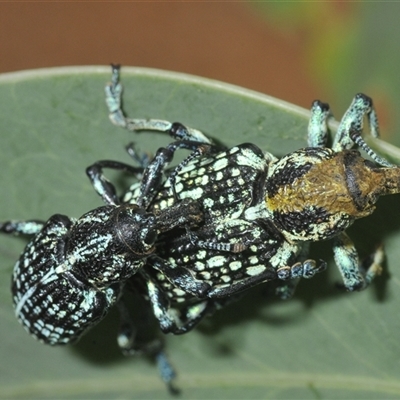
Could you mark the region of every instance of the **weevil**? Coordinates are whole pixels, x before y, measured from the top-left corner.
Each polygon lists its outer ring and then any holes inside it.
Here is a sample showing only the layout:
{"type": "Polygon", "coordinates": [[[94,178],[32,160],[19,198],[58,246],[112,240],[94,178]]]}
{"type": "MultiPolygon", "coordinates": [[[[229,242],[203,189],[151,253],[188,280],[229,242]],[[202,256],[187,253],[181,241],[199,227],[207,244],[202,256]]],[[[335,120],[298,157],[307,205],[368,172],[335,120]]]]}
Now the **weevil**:
{"type": "MultiPolygon", "coordinates": [[[[158,235],[163,232],[170,232],[183,227],[193,227],[202,222],[203,215],[196,201],[184,199],[166,210],[156,214],[146,211],[162,182],[164,170],[178,148],[185,148],[193,152],[170,173],[169,180],[188,162],[210,148],[209,144],[179,140],[159,150],[146,168],[137,168],[120,162],[107,160],[99,161],[87,168],[86,172],[94,188],[106,204],[90,211],[77,219],[58,214],[52,216],[46,221],[9,221],[0,223],[0,231],[7,234],[32,236],[14,267],[11,286],[16,317],[29,333],[45,344],[56,345],[74,342],[104,317],[117,302],[123,318],[118,343],[124,353],[132,352],[135,344],[126,342],[126,313],[121,299],[126,281],[146,265],[158,269],[176,285],[195,295],[200,295],[208,290],[208,283],[194,279],[187,269],[173,267],[155,254],[155,243],[158,235]],[[121,170],[140,178],[140,193],[134,203],[121,203],[114,186],[102,173],[105,168],[121,170]]],[[[161,348],[152,351],[159,365],[162,377],[172,389],[173,370],[161,348]]],[[[181,139],[172,130],[171,135],[181,139]]]]}
{"type": "MultiPolygon", "coordinates": [[[[187,268],[199,280],[209,284],[210,288],[204,296],[196,297],[168,282],[161,272],[149,271],[146,276],[147,289],[154,311],[164,332],[183,333],[193,328],[201,319],[229,298],[257,284],[278,279],[288,282],[279,289],[283,298],[291,296],[298,278],[308,278],[326,269],[326,262],[308,259],[309,243],[325,240],[332,240],[335,262],[342,276],[344,287],[349,291],[363,290],[381,273],[384,256],[383,248],[379,247],[373,252],[370,263],[364,269],[359,260],[357,250],[345,230],[356,220],[369,215],[374,211],[376,202],[381,195],[394,194],[400,192],[400,169],[375,153],[362,138],[363,120],[367,118],[372,136],[379,137],[378,122],[371,98],[358,93],[342,118],[332,145],[328,147],[328,121],[331,116],[329,106],[319,101],[313,102],[308,130],[308,146],[279,158],[253,144],[246,143],[190,161],[176,176],[174,191],[182,198],[197,200],[204,214],[204,222],[196,229],[183,231],[181,235],[160,235],[157,241],[157,253],[176,267],[187,268]],[[356,145],[365,151],[371,160],[363,158],[359,151],[352,149],[356,145]],[[241,248],[235,252],[226,251],[226,245],[241,248]],[[175,323],[169,316],[175,316],[175,323]]],[[[118,68],[113,68],[113,82],[105,89],[112,123],[132,131],[149,130],[163,132],[171,123],[167,121],[131,119],[126,117],[121,108],[121,88],[118,68]]],[[[176,203],[176,196],[171,195],[170,182],[165,182],[149,207],[155,212],[167,209],[176,203]]],[[[123,198],[124,202],[134,202],[137,196],[137,187],[132,185],[123,198]]],[[[188,127],[185,132],[194,132],[196,137],[198,131],[188,127]]]]}

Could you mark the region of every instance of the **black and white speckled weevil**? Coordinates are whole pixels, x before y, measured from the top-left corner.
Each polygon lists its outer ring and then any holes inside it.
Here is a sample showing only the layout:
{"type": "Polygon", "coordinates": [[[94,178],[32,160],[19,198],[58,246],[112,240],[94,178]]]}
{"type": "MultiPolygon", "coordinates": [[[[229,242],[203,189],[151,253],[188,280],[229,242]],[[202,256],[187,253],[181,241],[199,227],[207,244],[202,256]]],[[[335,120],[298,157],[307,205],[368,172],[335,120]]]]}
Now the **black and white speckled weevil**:
{"type": "MultiPolygon", "coordinates": [[[[199,228],[179,236],[161,235],[156,243],[157,253],[176,267],[188,268],[196,278],[209,284],[211,288],[203,298],[196,298],[167,281],[161,273],[149,271],[146,278],[147,288],[154,312],[164,332],[183,333],[189,330],[208,313],[231,296],[259,283],[277,279],[289,281],[279,289],[282,297],[290,297],[299,277],[310,277],[325,269],[326,263],[322,261],[318,263],[307,258],[309,243],[332,238],[334,258],[342,276],[345,288],[350,291],[364,289],[381,270],[384,254],[382,247],[376,248],[366,269],[361,266],[356,249],[345,231],[356,219],[370,215],[375,208],[374,204],[381,195],[394,194],[400,192],[400,169],[379,156],[362,140],[363,120],[367,116],[372,136],[378,137],[378,124],[371,98],[358,93],[343,117],[331,148],[327,147],[328,133],[327,119],[331,117],[328,105],[317,101],[313,103],[308,132],[308,147],[291,153],[279,159],[251,144],[242,144],[215,154],[192,160],[174,177],[175,191],[180,197],[198,201],[204,214],[204,221],[199,228]],[[238,252],[220,252],[228,244],[242,246],[238,252]],[[373,161],[365,160],[358,151],[352,149],[355,144],[364,150],[373,161]]],[[[163,131],[172,124],[166,121],[127,119],[121,109],[121,89],[118,69],[113,68],[113,84],[106,89],[111,122],[132,131],[148,130],[163,131]]],[[[177,203],[167,182],[155,197],[149,208],[155,212],[167,209],[177,203]]],[[[124,202],[136,201],[138,189],[134,185],[123,198],[124,202]]],[[[195,131],[187,127],[187,132],[195,131]]]]}
{"type": "MultiPolygon", "coordinates": [[[[8,221],[0,224],[0,232],[33,236],[15,265],[12,278],[12,293],[16,316],[27,331],[43,343],[54,345],[70,343],[80,338],[87,330],[100,321],[120,298],[126,281],[146,264],[158,270],[178,287],[199,297],[209,289],[209,285],[202,281],[198,281],[184,268],[174,268],[155,254],[155,244],[158,234],[180,228],[190,229],[201,223],[203,216],[196,201],[184,199],[168,209],[156,214],[146,211],[162,182],[163,172],[178,148],[193,150],[191,154],[172,171],[168,179],[173,179],[174,175],[190,160],[211,148],[206,137],[203,143],[188,141],[179,133],[180,125],[175,123],[170,130],[171,135],[181,140],[159,149],[153,160],[144,168],[137,168],[119,162],[106,160],[97,162],[86,169],[94,188],[107,205],[89,211],[77,219],[58,214],[54,215],[46,221],[8,221]],[[121,203],[114,186],[103,174],[103,168],[122,170],[141,178],[139,194],[134,204],[121,203]]],[[[173,371],[161,349],[155,353],[163,379],[169,384],[173,376],[173,371]]],[[[122,324],[118,342],[122,350],[127,353],[130,345],[122,324]]]]}

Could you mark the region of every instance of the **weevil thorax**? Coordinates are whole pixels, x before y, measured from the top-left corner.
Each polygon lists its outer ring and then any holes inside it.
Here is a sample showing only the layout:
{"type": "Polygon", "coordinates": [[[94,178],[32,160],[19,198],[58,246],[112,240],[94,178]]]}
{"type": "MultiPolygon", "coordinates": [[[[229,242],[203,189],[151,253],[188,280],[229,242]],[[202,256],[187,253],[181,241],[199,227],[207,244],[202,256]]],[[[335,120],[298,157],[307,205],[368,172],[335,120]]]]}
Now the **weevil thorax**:
{"type": "Polygon", "coordinates": [[[266,183],[266,207],[275,226],[283,233],[287,240],[292,242],[303,241],[314,241],[332,238],[347,228],[357,219],[371,214],[380,195],[399,192],[400,168],[382,168],[369,161],[362,158],[359,152],[354,150],[346,150],[338,152],[328,148],[305,148],[292,153],[271,164],[266,183]]]}

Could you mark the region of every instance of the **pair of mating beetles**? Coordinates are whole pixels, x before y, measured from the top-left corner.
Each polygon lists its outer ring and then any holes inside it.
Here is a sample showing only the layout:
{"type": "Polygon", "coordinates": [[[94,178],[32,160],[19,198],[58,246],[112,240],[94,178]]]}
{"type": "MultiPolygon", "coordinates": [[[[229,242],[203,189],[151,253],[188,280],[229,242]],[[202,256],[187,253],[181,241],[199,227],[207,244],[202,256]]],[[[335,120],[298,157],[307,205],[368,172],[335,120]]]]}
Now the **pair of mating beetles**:
{"type": "MultiPolygon", "coordinates": [[[[178,123],[159,120],[127,119],[121,109],[122,88],[119,81],[119,66],[112,66],[112,81],[106,88],[106,100],[112,123],[132,131],[157,131],[170,134],[176,141],[159,150],[151,161],[137,155],[131,145],[127,150],[141,165],[136,167],[116,161],[102,160],[87,168],[87,173],[94,188],[106,205],[90,211],[77,219],[58,214],[45,221],[10,221],[0,224],[1,232],[33,236],[14,267],[12,282],[12,292],[16,316],[28,332],[44,343],[53,345],[73,342],[105,316],[115,303],[119,306],[123,320],[118,338],[118,344],[126,355],[144,349],[135,342],[136,329],[129,318],[124,302],[124,294],[128,287],[139,291],[148,301],[162,331],[177,334],[188,332],[206,315],[228,302],[240,292],[257,284],[274,280],[286,281],[279,289],[282,297],[290,296],[299,277],[309,278],[326,268],[326,262],[308,259],[308,247],[311,242],[332,239],[335,262],[341,273],[345,288],[350,291],[364,289],[381,270],[384,256],[382,248],[378,248],[372,255],[369,265],[361,267],[357,252],[345,231],[356,219],[372,214],[378,196],[400,192],[400,169],[376,154],[362,139],[363,119],[367,117],[372,135],[378,137],[378,123],[371,99],[361,94],[357,95],[340,122],[332,147],[327,147],[329,106],[316,100],[312,105],[308,134],[308,147],[289,154],[279,159],[248,142],[228,149],[214,144],[201,132],[178,123]],[[118,196],[114,186],[102,173],[107,168],[128,172],[140,181],[128,189],[122,196],[118,196]],[[177,149],[190,149],[190,155],[176,167],[165,171],[177,149]],[[372,161],[364,159],[358,151],[351,149],[356,145],[366,151],[372,161]]],[[[162,349],[158,347],[154,352],[163,378],[172,390],[173,371],[162,349]]]]}

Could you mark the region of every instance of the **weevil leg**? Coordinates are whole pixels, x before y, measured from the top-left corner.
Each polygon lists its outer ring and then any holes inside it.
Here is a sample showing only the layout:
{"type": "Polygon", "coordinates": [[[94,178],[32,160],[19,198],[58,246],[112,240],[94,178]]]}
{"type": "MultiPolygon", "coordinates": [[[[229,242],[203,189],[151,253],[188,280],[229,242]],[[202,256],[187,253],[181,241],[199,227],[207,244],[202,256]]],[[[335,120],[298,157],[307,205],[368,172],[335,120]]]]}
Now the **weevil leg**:
{"type": "Polygon", "coordinates": [[[365,151],[376,162],[381,165],[389,167],[393,165],[385,159],[376,154],[367,144],[362,137],[364,117],[367,118],[370,130],[370,134],[374,137],[379,137],[379,128],[377,116],[373,106],[373,103],[371,98],[359,92],[354,98],[350,106],[341,120],[332,146],[333,149],[338,152],[343,150],[352,148],[356,144],[365,151]]]}
{"type": "Polygon", "coordinates": [[[211,145],[204,144],[194,141],[181,140],[183,141],[177,141],[159,149],[153,159],[144,170],[140,188],[140,194],[137,200],[137,204],[142,207],[147,208],[157,193],[157,191],[161,184],[164,171],[173,158],[175,152],[179,149],[187,149],[193,152],[177,166],[173,172],[171,172],[169,179],[174,192],[174,197],[177,199],[174,182],[176,176],[183,167],[194,158],[206,153],[211,149],[211,145]]]}
{"type": "Polygon", "coordinates": [[[44,221],[35,220],[19,221],[14,220],[12,221],[8,221],[0,223],[0,232],[8,234],[21,235],[19,234],[26,235],[35,235],[41,231],[45,223],[44,221]]]}
{"type": "Polygon", "coordinates": [[[127,172],[135,176],[139,179],[143,173],[143,168],[139,167],[134,167],[124,163],[116,161],[108,160],[101,160],[86,168],[86,172],[95,190],[100,196],[106,204],[115,205],[121,204],[116,192],[115,186],[104,176],[103,171],[105,168],[127,172]]]}
{"type": "Polygon", "coordinates": [[[178,124],[180,129],[173,123],[165,120],[147,119],[131,119],[126,117],[122,109],[122,86],[120,83],[120,66],[116,65],[112,65],[112,72],[111,83],[107,84],[105,88],[106,98],[106,102],[109,112],[109,117],[112,123],[116,125],[124,128],[130,131],[137,132],[144,130],[151,131],[155,131],[169,134],[177,139],[186,140],[191,140],[203,143],[210,144],[211,142],[201,131],[178,124]]]}
{"type": "Polygon", "coordinates": [[[159,323],[161,330],[165,333],[182,334],[187,332],[194,328],[205,316],[214,310],[214,304],[209,299],[201,300],[184,308],[184,311],[171,307],[166,295],[153,280],[148,274],[142,273],[145,278],[145,281],[150,302],[155,316],[159,323]]]}
{"type": "MultiPolygon", "coordinates": [[[[276,296],[283,300],[291,298],[294,294],[298,284],[300,281],[300,277],[294,277],[286,281],[282,280],[278,281],[278,285],[275,291],[276,296]]],[[[309,255],[310,243],[305,243],[302,247],[299,255],[297,260],[300,262],[303,262],[307,260],[309,255]]]]}
{"type": "Polygon", "coordinates": [[[336,265],[337,265],[342,276],[344,286],[348,291],[361,290],[366,287],[366,283],[360,269],[360,264],[358,254],[353,243],[346,233],[342,233],[333,240],[333,246],[334,258],[336,265]]]}
{"type": "Polygon", "coordinates": [[[361,135],[361,132],[353,125],[351,125],[349,129],[349,135],[353,142],[359,146],[362,149],[378,164],[382,166],[389,167],[395,167],[395,165],[390,163],[385,159],[374,152],[368,145],[364,140],[361,135]]]}
{"type": "Polygon", "coordinates": [[[150,263],[153,268],[160,272],[175,286],[186,292],[191,294],[196,297],[202,298],[206,297],[207,293],[210,291],[211,287],[208,283],[195,279],[188,269],[181,267],[172,265],[167,261],[155,255],[153,255],[148,258],[148,262],[150,263]]]}
{"type": "Polygon", "coordinates": [[[177,335],[186,333],[193,329],[193,328],[207,316],[211,315],[216,311],[237,300],[241,295],[236,293],[235,295],[219,299],[212,299],[200,300],[194,303],[185,306],[178,310],[172,309],[176,315],[179,315],[178,323],[171,326],[169,332],[177,335]]]}
{"type": "MultiPolygon", "coordinates": [[[[271,237],[269,245],[281,249],[275,254],[268,254],[268,264],[257,257],[253,260],[250,253],[248,257],[244,256],[240,271],[242,277],[238,280],[230,281],[225,284],[220,284],[212,288],[207,295],[210,298],[219,298],[231,295],[249,288],[258,284],[270,281],[280,280],[288,282],[300,278],[310,278],[316,274],[325,270],[327,264],[323,261],[317,262],[313,260],[307,259],[308,255],[309,244],[306,243],[301,246],[297,244],[290,244],[286,241],[281,239],[276,239],[273,245],[271,237]],[[244,260],[252,260],[248,262],[244,260]]],[[[223,232],[228,227],[233,228],[238,222],[241,227],[248,226],[243,231],[235,234],[235,240],[238,245],[244,244],[248,248],[253,245],[257,247],[258,226],[243,220],[235,220],[235,224],[224,223],[214,227],[213,232],[223,232]]],[[[283,287],[282,293],[286,291],[283,287]]]]}
{"type": "Polygon", "coordinates": [[[233,230],[237,227],[244,228],[241,232],[237,231],[233,236],[232,241],[225,242],[220,240],[204,240],[195,233],[192,232],[187,229],[186,233],[188,240],[187,246],[190,242],[190,248],[205,249],[222,252],[233,253],[240,253],[246,250],[255,240],[254,232],[257,227],[253,223],[246,220],[237,218],[238,219],[232,219],[212,226],[211,231],[203,232],[204,235],[209,238],[222,236],[225,232],[233,230]]]}
{"type": "Polygon", "coordinates": [[[170,178],[172,186],[176,175],[187,163],[194,158],[209,151],[210,146],[193,141],[177,141],[159,149],[153,159],[149,162],[145,168],[132,166],[121,162],[109,160],[101,160],[86,168],[86,172],[95,190],[100,196],[106,204],[117,205],[121,204],[116,192],[115,186],[107,179],[103,173],[103,169],[107,168],[127,172],[135,176],[141,180],[140,191],[140,195],[137,200],[137,204],[146,208],[151,202],[161,184],[164,170],[172,159],[176,150],[181,148],[185,149],[192,150],[191,154],[176,167],[176,173],[172,172],[170,178]]]}
{"type": "Polygon", "coordinates": [[[192,232],[187,228],[186,230],[186,234],[192,246],[196,248],[208,249],[209,250],[219,251],[231,253],[240,253],[247,249],[249,241],[244,238],[240,241],[233,243],[217,241],[218,242],[207,241],[201,240],[196,234],[192,232]]]}
{"type": "Polygon", "coordinates": [[[158,321],[161,329],[164,333],[168,333],[174,330],[174,328],[180,325],[178,317],[173,311],[170,307],[169,301],[164,293],[153,281],[148,274],[145,274],[143,270],[140,275],[144,276],[148,295],[150,303],[152,307],[154,315],[158,321]]]}
{"type": "Polygon", "coordinates": [[[292,279],[287,282],[282,281],[278,281],[278,283],[275,289],[275,294],[278,298],[282,300],[286,300],[292,298],[295,292],[300,281],[300,278],[295,278],[297,279],[292,279]],[[283,284],[280,282],[284,282],[283,284]]]}
{"type": "Polygon", "coordinates": [[[179,395],[180,391],[174,384],[174,380],[176,377],[176,373],[171,364],[165,352],[160,350],[155,354],[155,358],[161,378],[166,384],[170,393],[173,395],[179,395]]]}
{"type": "MultiPolygon", "coordinates": [[[[273,281],[277,279],[276,271],[273,267],[268,267],[261,273],[255,276],[251,276],[240,280],[234,283],[227,284],[214,287],[208,292],[207,296],[212,299],[217,299],[226,297],[234,295],[250,288],[264,282],[273,281]]],[[[257,265],[254,266],[257,267],[257,265]]]]}
{"type": "Polygon", "coordinates": [[[304,278],[308,279],[313,277],[317,273],[325,271],[327,266],[326,262],[322,260],[319,260],[319,263],[311,259],[309,259],[302,262],[300,260],[291,266],[287,266],[281,267],[277,269],[277,275],[278,279],[284,280],[289,279],[304,278]]]}
{"type": "MultiPolygon", "coordinates": [[[[177,175],[181,172],[183,168],[189,164],[192,160],[208,153],[215,147],[205,144],[200,145],[198,142],[188,141],[183,141],[181,142],[174,142],[178,144],[183,144],[188,147],[184,148],[192,148],[192,153],[189,154],[182,162],[178,164],[170,174],[167,179],[166,186],[171,186],[172,190],[175,201],[179,201],[178,194],[177,195],[175,184],[177,175]]],[[[175,144],[173,142],[170,146],[175,144]]]]}
{"type": "Polygon", "coordinates": [[[326,263],[321,260],[319,265],[313,260],[306,260],[303,262],[296,262],[293,266],[281,267],[276,270],[270,267],[266,269],[261,273],[255,276],[244,278],[237,282],[232,284],[217,287],[210,290],[207,295],[210,299],[219,298],[232,295],[264,282],[273,281],[277,279],[282,280],[293,280],[301,277],[306,278],[311,278],[317,273],[324,271],[326,268],[326,263]]]}
{"type": "Polygon", "coordinates": [[[313,102],[311,109],[311,114],[308,127],[308,147],[326,147],[328,139],[329,131],[327,123],[329,118],[333,117],[332,116],[329,105],[318,100],[313,102]]]}
{"type": "Polygon", "coordinates": [[[379,137],[379,128],[376,115],[371,98],[363,94],[359,93],[354,98],[341,120],[336,134],[332,148],[336,151],[341,151],[345,149],[349,149],[353,147],[354,143],[349,134],[350,127],[352,127],[359,132],[363,132],[363,127],[364,117],[367,117],[370,127],[371,135],[375,137],[379,137]]]}
{"type": "Polygon", "coordinates": [[[363,269],[365,269],[365,274],[364,278],[368,286],[372,282],[375,277],[381,275],[383,268],[383,264],[385,257],[384,247],[381,245],[377,247],[377,248],[363,264],[363,269]]]}
{"type": "Polygon", "coordinates": [[[126,150],[128,154],[134,161],[138,163],[138,165],[144,169],[145,168],[146,168],[154,157],[150,152],[142,151],[141,151],[136,148],[136,144],[134,142],[130,142],[125,147],[126,150]]]}
{"type": "Polygon", "coordinates": [[[357,291],[365,289],[377,275],[381,273],[382,269],[382,265],[384,258],[384,253],[382,247],[380,247],[373,253],[371,261],[364,272],[362,267],[360,265],[358,254],[352,241],[346,233],[342,233],[333,240],[333,249],[335,262],[339,269],[342,276],[344,287],[349,291],[357,291]]]}
{"type": "Polygon", "coordinates": [[[117,306],[119,312],[120,318],[120,324],[117,337],[117,342],[119,347],[121,351],[124,355],[132,355],[140,351],[136,348],[135,344],[135,340],[137,335],[137,329],[134,324],[133,320],[125,303],[123,298],[118,301],[117,306]]]}
{"type": "Polygon", "coordinates": [[[176,394],[180,391],[174,386],[174,380],[176,377],[176,373],[165,352],[161,340],[157,339],[150,342],[142,343],[138,343],[136,339],[139,327],[136,327],[128,308],[125,303],[124,298],[122,298],[117,304],[120,317],[120,325],[117,339],[118,345],[124,355],[129,356],[133,355],[146,354],[152,357],[156,361],[160,376],[167,386],[171,394],[176,394]]]}

